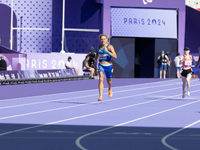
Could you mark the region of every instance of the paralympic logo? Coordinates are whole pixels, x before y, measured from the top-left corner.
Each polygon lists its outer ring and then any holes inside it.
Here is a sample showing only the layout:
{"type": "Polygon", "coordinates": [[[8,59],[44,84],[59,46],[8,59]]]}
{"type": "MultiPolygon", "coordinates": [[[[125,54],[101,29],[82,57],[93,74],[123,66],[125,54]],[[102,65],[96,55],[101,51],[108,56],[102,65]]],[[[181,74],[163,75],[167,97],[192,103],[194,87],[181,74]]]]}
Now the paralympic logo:
{"type": "Polygon", "coordinates": [[[152,0],[143,0],[143,2],[146,6],[147,3],[152,3],[154,1],[152,0]]]}

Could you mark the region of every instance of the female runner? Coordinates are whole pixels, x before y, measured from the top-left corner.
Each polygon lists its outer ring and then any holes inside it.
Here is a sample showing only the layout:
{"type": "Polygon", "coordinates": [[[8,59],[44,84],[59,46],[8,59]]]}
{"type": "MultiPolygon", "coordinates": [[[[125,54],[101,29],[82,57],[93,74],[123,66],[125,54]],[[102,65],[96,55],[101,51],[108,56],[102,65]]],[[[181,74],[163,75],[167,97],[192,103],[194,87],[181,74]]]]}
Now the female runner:
{"type": "Polygon", "coordinates": [[[98,84],[99,90],[99,96],[98,101],[102,101],[103,99],[103,95],[102,97],[103,91],[103,87],[104,89],[103,81],[104,75],[105,73],[108,85],[108,89],[109,97],[111,98],[113,94],[112,91],[111,87],[112,83],[111,79],[112,75],[112,57],[116,59],[117,57],[116,53],[113,46],[109,44],[108,39],[110,37],[106,36],[108,35],[102,34],[99,36],[100,42],[101,40],[101,45],[98,46],[98,49],[96,54],[95,63],[97,60],[99,56],[98,72],[99,70],[99,86],[98,84]]]}
{"type": "Polygon", "coordinates": [[[185,48],[184,49],[184,54],[185,55],[181,56],[180,63],[182,63],[182,71],[181,76],[182,74],[182,80],[183,84],[182,85],[183,95],[182,93],[182,98],[185,98],[185,88],[187,82],[187,95],[190,96],[190,80],[193,72],[191,66],[192,66],[192,62],[193,62],[195,66],[195,61],[192,55],[189,55],[190,51],[191,50],[187,47],[185,48]]]}

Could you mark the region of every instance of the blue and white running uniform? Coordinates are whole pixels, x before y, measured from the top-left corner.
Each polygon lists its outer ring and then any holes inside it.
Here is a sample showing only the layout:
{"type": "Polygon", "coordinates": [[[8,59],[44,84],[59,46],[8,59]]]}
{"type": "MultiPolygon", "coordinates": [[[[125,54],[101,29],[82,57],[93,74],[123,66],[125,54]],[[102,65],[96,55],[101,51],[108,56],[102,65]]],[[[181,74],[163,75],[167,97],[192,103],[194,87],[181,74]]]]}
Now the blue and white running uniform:
{"type": "MultiPolygon", "coordinates": [[[[112,78],[112,63],[110,64],[103,64],[100,62],[111,62],[112,58],[112,56],[103,49],[102,50],[100,45],[99,47],[98,53],[99,55],[99,63],[98,68],[99,72],[103,72],[106,76],[108,78],[112,78]]],[[[108,49],[109,44],[105,47],[108,49]]]]}

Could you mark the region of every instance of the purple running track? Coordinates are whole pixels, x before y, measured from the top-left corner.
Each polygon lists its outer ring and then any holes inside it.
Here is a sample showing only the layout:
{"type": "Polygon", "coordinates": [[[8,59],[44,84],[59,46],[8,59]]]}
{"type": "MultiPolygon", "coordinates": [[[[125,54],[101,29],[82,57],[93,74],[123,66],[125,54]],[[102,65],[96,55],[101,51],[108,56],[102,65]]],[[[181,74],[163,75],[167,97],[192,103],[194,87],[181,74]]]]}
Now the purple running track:
{"type": "Polygon", "coordinates": [[[72,150],[103,150],[123,150],[134,150],[132,149],[143,150],[149,149],[156,150],[160,150],[177,149],[186,150],[190,149],[195,150],[200,150],[199,128],[200,124],[200,82],[196,79],[191,79],[191,96],[187,96],[183,100],[182,95],[182,83],[180,79],[113,79],[113,98],[108,97],[106,82],[103,97],[103,101],[98,103],[98,90],[97,88],[98,80],[88,80],[50,83],[23,85],[5,86],[1,86],[2,91],[11,87],[11,91],[15,89],[14,96],[5,95],[0,102],[0,141],[1,149],[11,150],[16,149],[42,150],[46,149],[59,150],[67,149],[72,150]],[[24,91],[19,94],[15,93],[20,89],[24,91]]]}

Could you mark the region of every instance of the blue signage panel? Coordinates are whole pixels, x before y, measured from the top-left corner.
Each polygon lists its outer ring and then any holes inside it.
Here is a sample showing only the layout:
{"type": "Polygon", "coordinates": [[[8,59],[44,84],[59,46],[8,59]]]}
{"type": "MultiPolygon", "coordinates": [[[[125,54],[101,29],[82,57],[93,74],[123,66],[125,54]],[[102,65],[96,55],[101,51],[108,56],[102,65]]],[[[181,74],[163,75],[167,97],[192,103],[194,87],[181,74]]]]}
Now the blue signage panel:
{"type": "Polygon", "coordinates": [[[152,9],[142,8],[144,9],[138,8],[111,8],[111,32],[112,36],[129,37],[137,37],[158,38],[172,38],[176,39],[177,37],[177,12],[176,10],[162,9],[152,9]]]}

